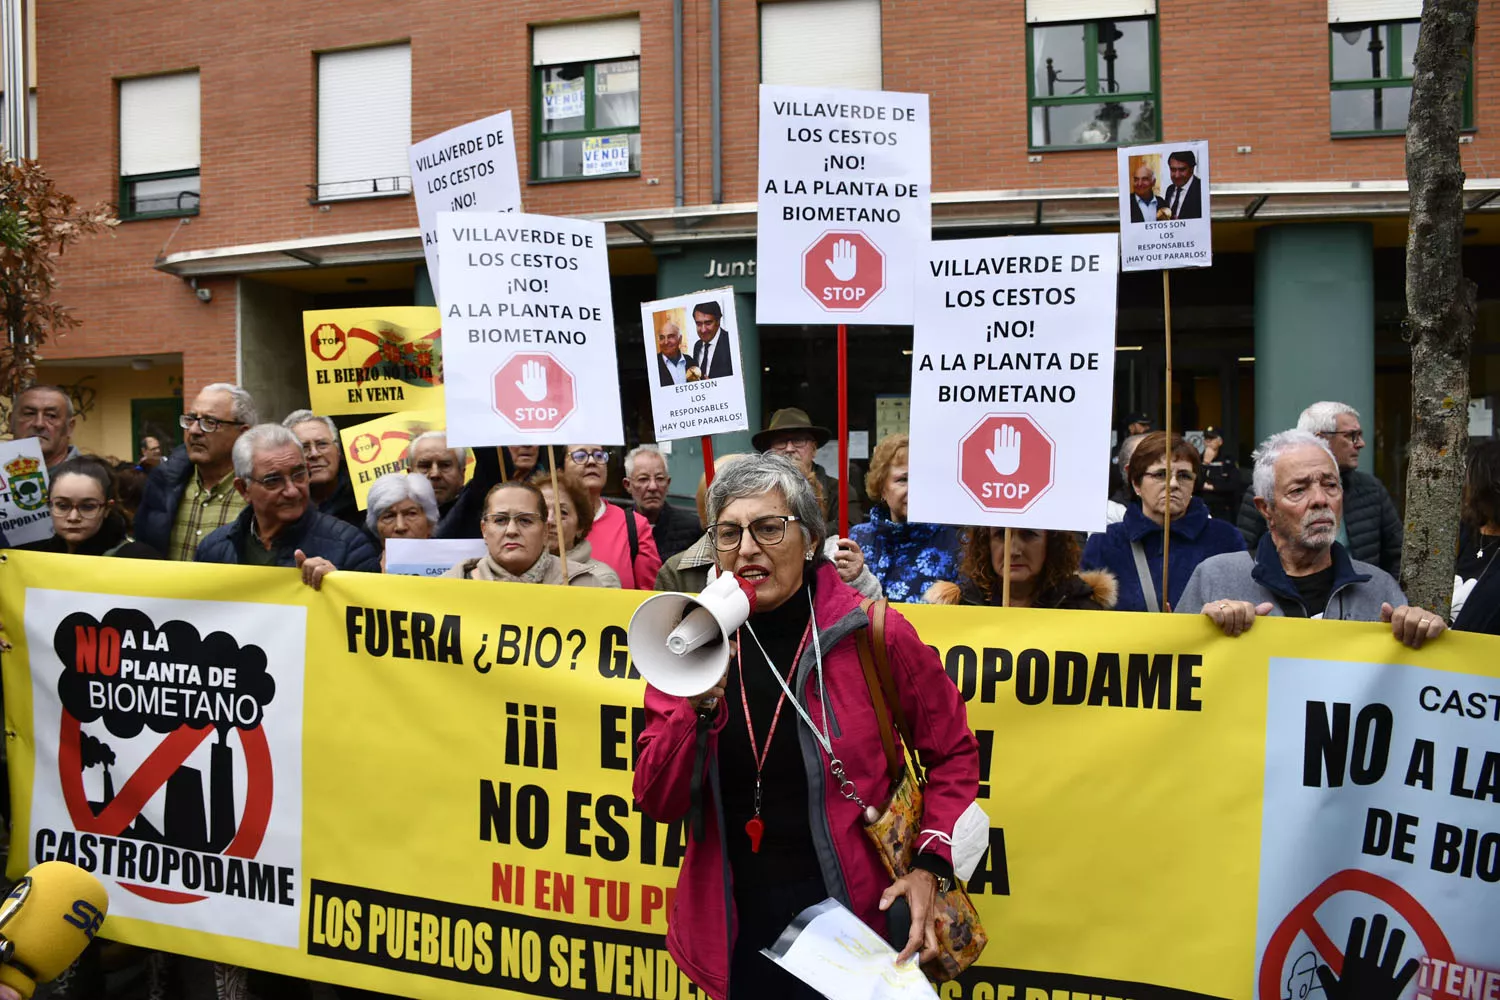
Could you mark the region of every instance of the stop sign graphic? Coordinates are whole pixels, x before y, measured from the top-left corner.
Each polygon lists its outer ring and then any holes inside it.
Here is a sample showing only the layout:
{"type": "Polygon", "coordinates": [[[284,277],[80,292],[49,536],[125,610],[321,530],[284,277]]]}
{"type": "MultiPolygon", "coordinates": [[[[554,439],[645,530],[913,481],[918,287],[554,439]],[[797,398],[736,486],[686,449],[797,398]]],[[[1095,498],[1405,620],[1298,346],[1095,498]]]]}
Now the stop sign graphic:
{"type": "Polygon", "coordinates": [[[545,353],[518,353],[510,357],[495,373],[493,379],[493,410],[522,432],[556,430],[576,409],[575,377],[552,355],[545,353]]]}
{"type": "Polygon", "coordinates": [[[803,254],[802,274],[804,289],[826,310],[856,312],[864,309],[885,287],[885,257],[882,251],[861,232],[825,232],[803,254]]]}
{"type": "Polygon", "coordinates": [[[959,478],[964,488],[984,510],[999,512],[1022,512],[1030,508],[1052,485],[1055,454],[1054,441],[1026,414],[990,414],[985,417],[961,439],[959,447],[959,478]]]}

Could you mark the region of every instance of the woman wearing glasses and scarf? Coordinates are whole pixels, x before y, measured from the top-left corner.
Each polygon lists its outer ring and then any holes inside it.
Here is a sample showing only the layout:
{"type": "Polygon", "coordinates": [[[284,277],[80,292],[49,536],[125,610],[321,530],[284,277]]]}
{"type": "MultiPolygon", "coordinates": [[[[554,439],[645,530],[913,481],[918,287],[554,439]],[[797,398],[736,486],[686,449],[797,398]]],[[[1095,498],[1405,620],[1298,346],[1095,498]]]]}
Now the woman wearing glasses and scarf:
{"type": "Polygon", "coordinates": [[[445,573],[445,577],[505,582],[597,587],[606,585],[583,564],[570,564],[566,580],[560,559],[547,551],[547,502],[537,487],[526,483],[504,482],[491,488],[485,498],[480,530],[486,545],[486,555],[462,561],[445,573]]]}
{"type": "Polygon", "coordinates": [[[1200,468],[1200,456],[1193,444],[1175,435],[1172,440],[1169,481],[1166,434],[1160,431],[1145,435],[1130,458],[1125,477],[1141,503],[1128,506],[1123,520],[1088,538],[1080,565],[1083,570],[1109,570],[1118,582],[1117,611],[1156,611],[1160,609],[1164,531],[1163,526],[1170,502],[1172,535],[1169,560],[1169,603],[1175,605],[1197,565],[1213,555],[1244,551],[1245,543],[1238,529],[1230,521],[1213,519],[1203,501],[1193,495],[1200,468]]]}
{"type": "Polygon", "coordinates": [[[880,809],[891,795],[878,723],[858,656],[855,633],[870,624],[860,598],[823,554],[825,519],[802,471],[780,454],[747,456],[718,473],[708,493],[707,511],[718,571],[733,573],[755,590],[755,610],[738,634],[738,654],[716,688],[693,699],[671,697],[649,687],[633,793],[644,811],[659,822],[681,820],[692,802],[697,714],[711,713],[707,752],[717,764],[722,802],[703,789],[704,837],[689,839],[668,927],[667,947],[683,972],[713,996],[799,998],[819,996],[760,954],[801,910],[832,895],[901,950],[901,958],[935,953],[933,902],[954,876],[949,842],[955,823],[978,792],[978,747],[967,725],[964,703],[933,652],[897,612],[887,614],[886,644],[896,689],[927,777],[923,830],[914,871],[892,882],[864,831],[864,807],[843,795],[829,768],[836,755],[861,802],[880,809]]]}
{"type": "Polygon", "coordinates": [[[624,589],[652,590],[662,561],[656,545],[652,527],[645,517],[604,500],[602,496],[606,483],[609,452],[598,444],[579,444],[567,446],[561,473],[573,479],[586,490],[595,512],[590,538],[593,556],[615,570],[624,589]]]}
{"type": "Polygon", "coordinates": [[[54,536],[16,547],[25,550],[87,555],[97,555],[159,559],[162,555],[149,546],[129,538],[126,520],[116,506],[111,472],[103,462],[87,457],[76,457],[63,462],[52,471],[49,501],[53,522],[54,536]]]}

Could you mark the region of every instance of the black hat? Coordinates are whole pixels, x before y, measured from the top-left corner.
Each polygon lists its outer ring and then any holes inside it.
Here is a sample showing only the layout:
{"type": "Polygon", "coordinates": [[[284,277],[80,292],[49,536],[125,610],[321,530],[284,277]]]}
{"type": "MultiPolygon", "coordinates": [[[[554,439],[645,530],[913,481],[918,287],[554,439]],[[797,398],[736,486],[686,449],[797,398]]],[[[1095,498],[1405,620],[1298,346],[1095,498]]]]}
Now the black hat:
{"type": "Polygon", "coordinates": [[[1218,439],[1222,440],[1223,436],[1219,428],[1211,425],[1205,428],[1203,432],[1203,436],[1205,440],[1214,439],[1218,439]]]}
{"type": "Polygon", "coordinates": [[[1137,412],[1128,415],[1125,422],[1126,427],[1132,424],[1139,423],[1145,424],[1149,427],[1154,427],[1154,421],[1151,416],[1143,412],[1137,412]]]}

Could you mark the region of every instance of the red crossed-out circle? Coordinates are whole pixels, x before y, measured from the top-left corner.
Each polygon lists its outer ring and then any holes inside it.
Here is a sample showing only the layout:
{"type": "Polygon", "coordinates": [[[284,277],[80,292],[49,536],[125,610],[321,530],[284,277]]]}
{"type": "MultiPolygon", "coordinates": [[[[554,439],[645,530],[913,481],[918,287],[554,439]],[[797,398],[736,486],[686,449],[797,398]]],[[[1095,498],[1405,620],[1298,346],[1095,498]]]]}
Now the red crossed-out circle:
{"type": "Polygon", "coordinates": [[[555,430],[572,415],[577,405],[576,381],[572,373],[555,357],[547,352],[513,354],[493,374],[493,410],[520,431],[536,431],[555,430]]]}
{"type": "Polygon", "coordinates": [[[1258,1000],[1282,1000],[1282,972],[1298,933],[1305,933],[1324,962],[1335,975],[1342,975],[1344,957],[1338,946],[1317,921],[1316,910],[1336,893],[1348,891],[1368,895],[1394,909],[1416,933],[1428,958],[1448,962],[1455,961],[1452,948],[1438,923],[1410,893],[1392,881],[1364,870],[1348,869],[1330,876],[1292,909],[1273,933],[1268,941],[1259,972],[1258,1000]]]}
{"type": "MultiPolygon", "coordinates": [[[[169,733],[118,791],[113,800],[96,816],[90,806],[83,785],[80,723],[66,711],[62,712],[58,764],[64,800],[76,830],[117,837],[138,816],[144,806],[207,737],[215,731],[212,725],[197,730],[185,725],[169,733]]],[[[261,727],[240,730],[247,771],[245,807],[237,833],[223,854],[251,859],[258,853],[268,826],[274,791],[272,764],[268,743],[261,727]]],[[[155,902],[186,903],[206,899],[204,895],[122,883],[127,890],[155,902]]]]}

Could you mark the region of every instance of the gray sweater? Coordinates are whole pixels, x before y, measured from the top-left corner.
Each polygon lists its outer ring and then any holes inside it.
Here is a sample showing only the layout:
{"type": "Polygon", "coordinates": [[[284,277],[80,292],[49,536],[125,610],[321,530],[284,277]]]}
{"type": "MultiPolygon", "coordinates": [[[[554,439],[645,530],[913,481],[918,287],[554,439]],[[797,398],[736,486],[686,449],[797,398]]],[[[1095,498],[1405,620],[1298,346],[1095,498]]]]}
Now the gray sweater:
{"type": "MultiPolygon", "coordinates": [[[[1196,568],[1174,610],[1181,613],[1201,613],[1204,604],[1219,600],[1248,601],[1254,604],[1268,602],[1273,605],[1271,615],[1284,615],[1283,601],[1301,601],[1297,589],[1282,567],[1270,536],[1265,534],[1260,540],[1255,556],[1245,552],[1218,555],[1205,560],[1196,568]]],[[[1332,554],[1335,568],[1335,579],[1326,609],[1305,609],[1308,617],[1322,613],[1324,618],[1357,621],[1380,621],[1383,602],[1398,607],[1408,602],[1396,580],[1377,566],[1351,559],[1341,545],[1335,543],[1332,554]]]]}

